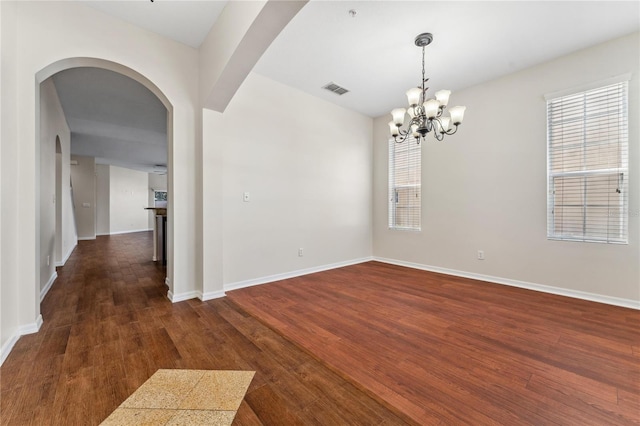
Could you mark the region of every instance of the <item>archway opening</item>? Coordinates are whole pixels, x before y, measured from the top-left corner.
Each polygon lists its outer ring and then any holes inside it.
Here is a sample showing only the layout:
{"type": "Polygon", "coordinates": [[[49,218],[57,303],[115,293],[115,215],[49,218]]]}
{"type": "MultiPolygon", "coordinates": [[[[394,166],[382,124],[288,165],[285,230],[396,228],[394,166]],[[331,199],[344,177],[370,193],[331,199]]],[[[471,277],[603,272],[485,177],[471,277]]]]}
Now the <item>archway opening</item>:
{"type": "MultiPolygon", "coordinates": [[[[172,158],[171,151],[173,144],[173,108],[168,99],[160,89],[146,77],[132,69],[117,63],[105,60],[93,58],[70,58],[53,63],[36,74],[36,99],[41,104],[41,92],[43,88],[42,84],[59,73],[82,68],[91,68],[108,71],[133,81],[155,96],[157,100],[164,108],[163,118],[166,131],[164,135],[165,149],[165,161],[161,162],[156,160],[152,161],[155,174],[164,174],[168,196],[167,205],[166,266],[167,283],[172,283],[173,263],[173,234],[172,175],[172,158]]],[[[60,201],[64,198],[65,184],[70,177],[70,169],[72,162],[67,159],[71,153],[65,153],[65,143],[57,136],[54,158],[51,158],[52,166],[55,171],[55,181],[52,186],[55,186],[55,224],[54,247],[51,247],[51,260],[47,259],[47,264],[55,262],[57,266],[65,263],[65,217],[69,216],[69,212],[65,212],[60,201]],[[65,174],[65,164],[67,169],[65,174]]],[[[36,237],[37,252],[41,253],[39,264],[43,263],[43,252],[49,248],[43,240],[42,231],[43,208],[48,208],[42,197],[43,189],[41,168],[36,168],[36,182],[41,182],[40,189],[41,194],[40,205],[36,207],[36,222],[40,228],[39,233],[36,237]]],[[[36,130],[38,134],[38,141],[42,136],[43,130],[41,126],[42,114],[42,105],[38,105],[35,111],[40,111],[37,117],[36,130]]],[[[40,285],[41,301],[44,296],[43,291],[43,282],[48,276],[42,276],[43,268],[36,268],[36,280],[40,285]]],[[[145,216],[145,225],[153,223],[148,217],[149,212],[143,212],[145,216]]],[[[148,205],[146,201],[150,189],[146,189],[144,205],[148,205]]],[[[70,199],[73,199],[74,188],[70,187],[70,199]]],[[[36,144],[39,157],[41,148],[40,144],[36,144]]],[[[70,222],[75,225],[75,216],[70,222]]],[[[70,125],[72,133],[74,126],[70,125]]],[[[77,207],[72,205],[72,211],[77,207]]]]}

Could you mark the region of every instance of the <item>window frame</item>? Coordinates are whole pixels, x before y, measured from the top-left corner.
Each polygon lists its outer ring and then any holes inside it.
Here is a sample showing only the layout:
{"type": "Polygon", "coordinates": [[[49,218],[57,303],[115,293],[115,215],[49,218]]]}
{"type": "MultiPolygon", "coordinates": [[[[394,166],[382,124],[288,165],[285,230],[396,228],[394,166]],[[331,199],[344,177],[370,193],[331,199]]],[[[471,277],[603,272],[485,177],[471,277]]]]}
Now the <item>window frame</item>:
{"type": "Polygon", "coordinates": [[[422,188],[421,181],[422,145],[418,143],[415,138],[411,137],[400,143],[394,141],[393,137],[389,139],[388,154],[388,230],[420,232],[422,220],[422,188]],[[406,175],[413,174],[413,176],[418,178],[418,182],[398,184],[396,155],[400,148],[407,151],[406,175]],[[398,205],[399,195],[398,189],[413,189],[413,194],[417,193],[418,203],[413,205],[398,205]],[[417,210],[417,212],[409,215],[412,223],[407,226],[398,225],[398,207],[417,210]]]}
{"type": "Polygon", "coordinates": [[[154,190],[154,207],[166,207],[168,203],[168,191],[166,190],[154,190]],[[157,196],[160,194],[165,194],[160,196],[160,198],[157,196]]]}
{"type": "MultiPolygon", "coordinates": [[[[546,118],[547,124],[547,239],[552,240],[617,244],[628,244],[629,231],[628,216],[629,194],[629,128],[628,85],[631,75],[626,74],[579,87],[545,95],[547,114],[546,118]],[[583,163],[582,170],[570,170],[552,171],[553,141],[551,129],[555,126],[562,125],[575,119],[561,117],[559,122],[552,121],[551,103],[560,101],[566,97],[584,96],[583,104],[586,109],[588,94],[603,90],[613,86],[619,86],[615,90],[619,92],[617,120],[623,123],[617,130],[623,130],[614,141],[596,144],[587,142],[586,130],[579,141],[567,147],[560,147],[562,153],[578,147],[586,159],[588,149],[598,145],[609,147],[617,144],[622,151],[616,154],[620,156],[618,167],[597,167],[587,168],[583,163]],[[588,184],[589,179],[601,176],[610,176],[614,178],[618,175],[618,188],[620,195],[617,203],[609,201],[605,204],[589,203],[587,195],[600,194],[593,188],[598,188],[596,183],[588,184]],[[588,222],[587,213],[593,208],[607,208],[609,217],[615,209],[619,230],[615,236],[608,226],[604,237],[596,235],[593,229],[590,234],[587,229],[588,222]],[[557,184],[561,179],[579,178],[583,179],[582,202],[574,206],[569,204],[560,205],[556,200],[557,184]],[[582,224],[582,233],[578,235],[571,232],[563,232],[557,229],[555,213],[558,208],[582,208],[582,220],[576,220],[574,224],[582,224]]],[[[590,116],[583,112],[579,119],[582,123],[583,129],[590,129],[588,122],[608,115],[599,110],[590,116]]],[[[580,189],[572,194],[580,194],[580,189]]]]}

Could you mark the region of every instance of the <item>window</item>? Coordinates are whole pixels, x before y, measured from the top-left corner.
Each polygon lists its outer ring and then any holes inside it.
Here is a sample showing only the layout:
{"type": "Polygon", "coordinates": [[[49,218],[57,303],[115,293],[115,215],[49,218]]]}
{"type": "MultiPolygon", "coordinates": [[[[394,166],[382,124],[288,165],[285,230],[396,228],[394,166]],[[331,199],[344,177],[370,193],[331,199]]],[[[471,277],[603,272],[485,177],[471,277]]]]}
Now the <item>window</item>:
{"type": "Polygon", "coordinates": [[[154,190],[154,207],[167,207],[167,191],[158,190],[154,190]]]}
{"type": "Polygon", "coordinates": [[[393,139],[389,139],[389,229],[420,230],[421,224],[421,146],[414,138],[409,138],[402,143],[396,143],[393,139]]]}
{"type": "Polygon", "coordinates": [[[617,243],[627,243],[628,201],[628,122],[627,100],[628,84],[619,77],[617,82],[577,93],[547,98],[548,167],[548,239],[617,243]]]}

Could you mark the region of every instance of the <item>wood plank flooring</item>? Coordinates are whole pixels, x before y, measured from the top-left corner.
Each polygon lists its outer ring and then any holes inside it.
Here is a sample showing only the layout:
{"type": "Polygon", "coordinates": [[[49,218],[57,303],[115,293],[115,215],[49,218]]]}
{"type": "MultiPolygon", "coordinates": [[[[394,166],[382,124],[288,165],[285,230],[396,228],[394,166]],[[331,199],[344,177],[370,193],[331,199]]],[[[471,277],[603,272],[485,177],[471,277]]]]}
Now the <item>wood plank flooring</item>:
{"type": "Polygon", "coordinates": [[[640,312],[628,309],[373,262],[369,262],[274,283],[228,292],[227,298],[304,349],[340,375],[398,412],[407,420],[421,424],[586,425],[624,425],[640,423],[640,312]]]}
{"type": "Polygon", "coordinates": [[[166,298],[164,270],[151,261],[151,233],[137,233],[98,238],[94,241],[81,241],[64,267],[58,269],[59,276],[40,307],[45,322],[38,333],[21,337],[0,370],[0,425],[97,425],[157,370],[163,368],[231,370],[257,371],[234,421],[235,425],[338,425],[342,424],[379,425],[406,424],[391,411],[257,320],[223,298],[207,302],[195,300],[172,304],[166,298]]]}

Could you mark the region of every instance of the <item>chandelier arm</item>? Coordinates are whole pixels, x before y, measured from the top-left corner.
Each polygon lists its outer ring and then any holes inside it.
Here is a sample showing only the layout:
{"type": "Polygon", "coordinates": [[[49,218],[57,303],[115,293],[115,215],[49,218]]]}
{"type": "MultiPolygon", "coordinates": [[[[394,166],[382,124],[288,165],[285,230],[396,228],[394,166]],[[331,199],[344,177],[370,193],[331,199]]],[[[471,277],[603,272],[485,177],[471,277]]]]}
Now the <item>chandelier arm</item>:
{"type": "Polygon", "coordinates": [[[395,140],[397,143],[401,143],[406,140],[411,132],[411,126],[416,125],[420,126],[421,121],[420,117],[417,115],[411,119],[408,124],[406,130],[398,129],[401,136],[404,136],[399,142],[396,136],[395,140]]]}
{"type": "Polygon", "coordinates": [[[439,124],[438,125],[437,127],[435,124],[433,125],[435,134],[440,133],[443,128],[442,123],[440,119],[441,114],[438,115],[432,119],[431,120],[432,122],[435,121],[439,124]]]}
{"type": "Polygon", "coordinates": [[[426,116],[425,111],[423,104],[422,103],[415,107],[414,106],[415,116],[414,118],[422,117],[426,116]]]}
{"type": "Polygon", "coordinates": [[[455,129],[449,129],[449,130],[445,132],[448,135],[452,135],[456,133],[458,129],[459,124],[456,124],[455,127],[455,129]]]}
{"type": "Polygon", "coordinates": [[[435,117],[431,119],[430,118],[431,128],[433,130],[434,138],[438,141],[442,141],[444,137],[440,130],[442,129],[442,125],[441,120],[437,117],[435,117]]]}
{"type": "Polygon", "coordinates": [[[405,130],[399,130],[399,135],[394,136],[394,141],[397,143],[402,143],[407,140],[409,136],[409,132],[405,130]]]}
{"type": "Polygon", "coordinates": [[[438,116],[431,120],[436,121],[437,121],[440,127],[440,130],[434,129],[434,134],[437,136],[438,133],[442,134],[443,136],[439,139],[436,137],[439,141],[443,139],[445,134],[448,135],[452,135],[456,133],[458,129],[459,125],[460,124],[455,124],[455,128],[453,129],[449,129],[445,131],[442,131],[443,128],[441,120],[438,118],[441,116],[438,116]]]}

